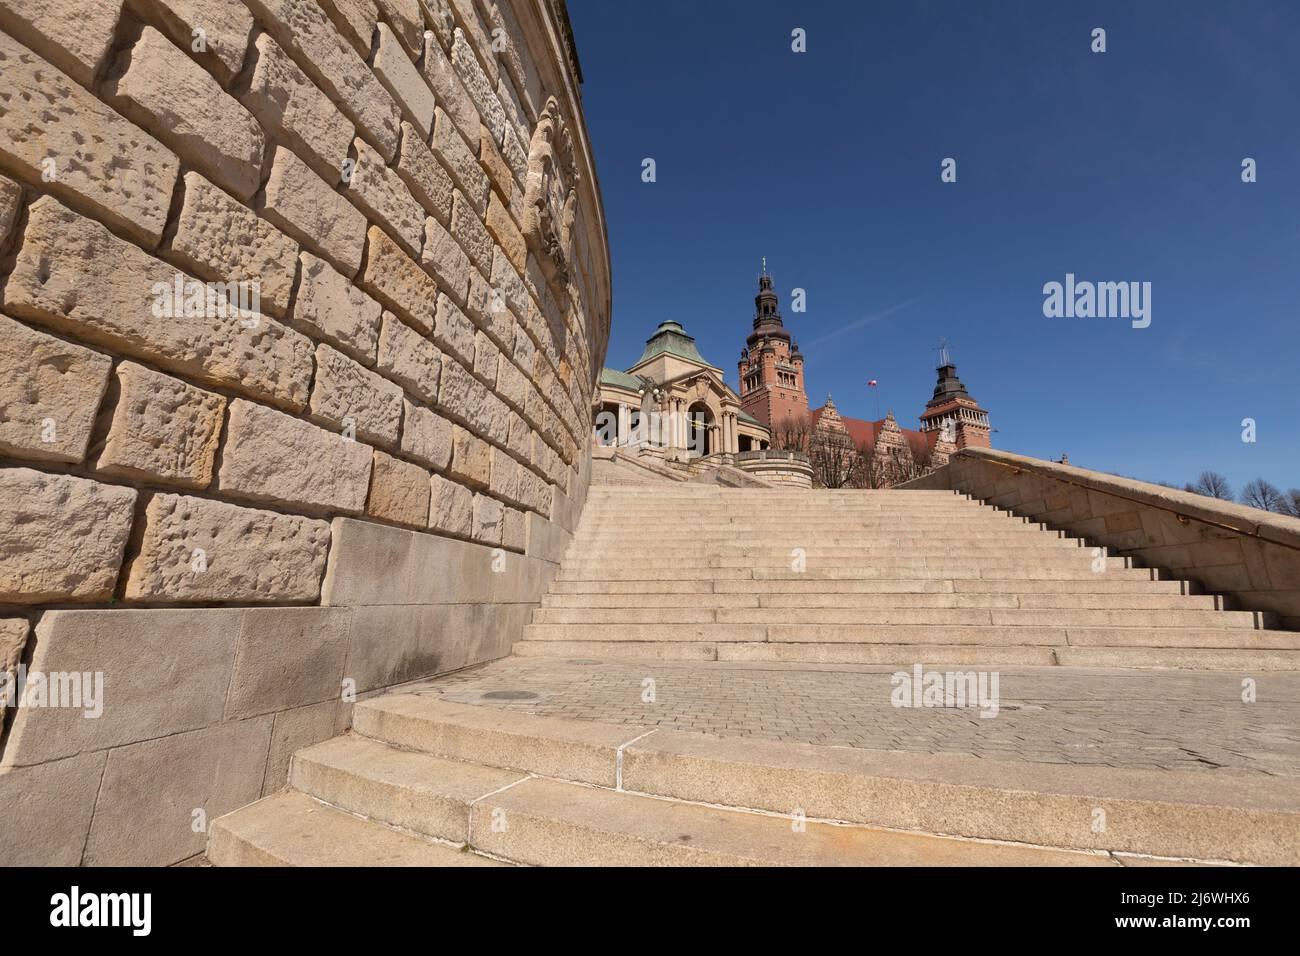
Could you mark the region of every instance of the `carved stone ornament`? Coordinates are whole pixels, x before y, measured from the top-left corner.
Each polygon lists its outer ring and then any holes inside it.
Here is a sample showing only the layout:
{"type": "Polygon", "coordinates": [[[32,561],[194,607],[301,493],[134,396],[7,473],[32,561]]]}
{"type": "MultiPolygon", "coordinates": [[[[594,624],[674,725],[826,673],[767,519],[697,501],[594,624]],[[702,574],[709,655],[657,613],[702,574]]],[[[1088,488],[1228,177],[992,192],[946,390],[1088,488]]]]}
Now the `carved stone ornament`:
{"type": "Polygon", "coordinates": [[[530,143],[525,188],[525,206],[523,218],[523,234],[550,284],[562,301],[566,301],[573,254],[573,234],[578,176],[570,132],[561,114],[557,100],[550,96],[537,123],[530,143]]]}

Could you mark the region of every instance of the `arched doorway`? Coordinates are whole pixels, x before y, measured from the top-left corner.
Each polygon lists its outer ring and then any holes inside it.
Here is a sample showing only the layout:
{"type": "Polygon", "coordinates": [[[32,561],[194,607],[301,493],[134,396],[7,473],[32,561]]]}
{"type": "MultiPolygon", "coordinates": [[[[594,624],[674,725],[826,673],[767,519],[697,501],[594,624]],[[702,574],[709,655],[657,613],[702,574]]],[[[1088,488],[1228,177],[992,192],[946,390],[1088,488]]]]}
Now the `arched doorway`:
{"type": "Polygon", "coordinates": [[[712,429],[714,422],[714,416],[708,405],[703,402],[696,402],[689,407],[687,415],[688,419],[688,454],[694,457],[702,457],[713,453],[712,440],[712,429]]]}
{"type": "Polygon", "coordinates": [[[619,431],[620,417],[618,404],[609,402],[603,402],[600,407],[593,425],[593,429],[597,443],[602,446],[617,446],[625,443],[626,436],[621,435],[619,431]]]}

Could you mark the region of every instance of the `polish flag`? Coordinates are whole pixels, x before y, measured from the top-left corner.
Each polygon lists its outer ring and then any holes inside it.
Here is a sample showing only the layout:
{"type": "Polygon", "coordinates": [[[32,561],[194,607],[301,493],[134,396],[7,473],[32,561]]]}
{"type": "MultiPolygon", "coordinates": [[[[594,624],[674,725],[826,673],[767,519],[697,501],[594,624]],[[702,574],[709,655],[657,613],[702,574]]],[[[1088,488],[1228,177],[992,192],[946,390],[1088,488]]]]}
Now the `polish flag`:
{"type": "Polygon", "coordinates": [[[877,380],[873,379],[868,382],[868,386],[871,387],[876,387],[877,385],[877,380]]]}

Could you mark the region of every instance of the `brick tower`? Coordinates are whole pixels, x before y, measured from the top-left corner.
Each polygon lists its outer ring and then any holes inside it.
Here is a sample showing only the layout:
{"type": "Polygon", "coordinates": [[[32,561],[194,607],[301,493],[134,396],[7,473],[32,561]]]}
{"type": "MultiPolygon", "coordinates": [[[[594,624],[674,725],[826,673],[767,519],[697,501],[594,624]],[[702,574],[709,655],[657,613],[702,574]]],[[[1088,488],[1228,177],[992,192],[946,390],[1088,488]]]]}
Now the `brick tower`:
{"type": "Polygon", "coordinates": [[[748,336],[738,364],[740,397],[743,410],[769,428],[775,434],[791,419],[802,421],[808,414],[808,401],[804,386],[804,360],[789,332],[784,328],[775,291],[764,260],[755,307],[752,332],[748,336]]]}
{"type": "Polygon", "coordinates": [[[968,392],[957,376],[946,345],[941,345],[937,382],[933,395],[920,418],[922,431],[930,438],[931,446],[951,440],[956,449],[968,447],[991,447],[988,414],[968,392]]]}

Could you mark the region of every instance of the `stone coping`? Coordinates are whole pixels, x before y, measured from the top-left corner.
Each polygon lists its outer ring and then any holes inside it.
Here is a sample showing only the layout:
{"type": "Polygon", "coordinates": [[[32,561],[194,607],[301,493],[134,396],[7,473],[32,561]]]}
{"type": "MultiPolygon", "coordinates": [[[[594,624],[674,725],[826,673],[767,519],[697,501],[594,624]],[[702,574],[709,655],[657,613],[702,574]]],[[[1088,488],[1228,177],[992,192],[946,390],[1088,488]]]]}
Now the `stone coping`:
{"type": "Polygon", "coordinates": [[[1065,464],[1047,461],[995,449],[967,448],[958,452],[958,457],[978,460],[1001,466],[1016,472],[1028,472],[1170,512],[1288,547],[1300,549],[1300,519],[1270,513],[1251,507],[1174,489],[1065,464]]]}
{"type": "Polygon", "coordinates": [[[736,461],[755,461],[760,460],[801,462],[807,464],[811,462],[808,456],[800,452],[767,449],[767,450],[740,452],[735,455],[736,461]]]}

